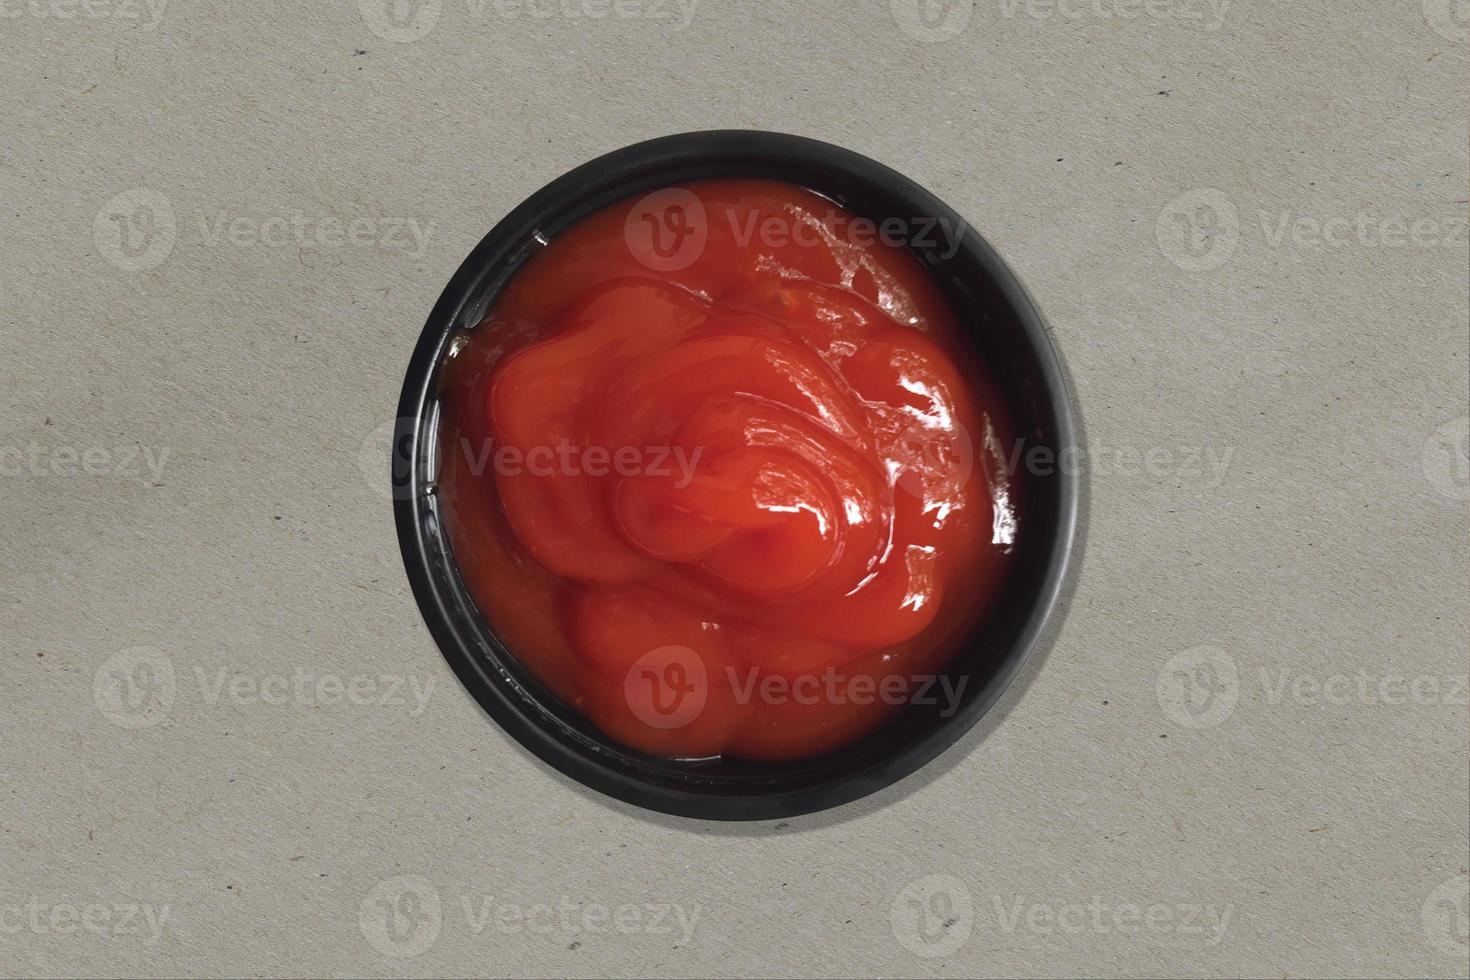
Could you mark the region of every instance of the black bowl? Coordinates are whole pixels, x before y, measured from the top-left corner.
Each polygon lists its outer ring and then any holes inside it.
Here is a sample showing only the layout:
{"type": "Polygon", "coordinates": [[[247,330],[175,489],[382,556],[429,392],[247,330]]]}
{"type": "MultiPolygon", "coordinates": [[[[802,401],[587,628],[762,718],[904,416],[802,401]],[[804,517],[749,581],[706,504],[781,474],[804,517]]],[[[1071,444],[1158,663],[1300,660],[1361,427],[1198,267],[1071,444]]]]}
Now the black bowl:
{"type": "Polygon", "coordinates": [[[1074,421],[1062,371],[1040,315],[1019,282],[988,244],[935,196],[894,170],[846,149],[801,137],[755,131],[710,131],[659,138],[609,153],[558,178],[517,207],[484,238],[458,270],[430,315],[406,373],[393,445],[395,516],[406,571],[430,631],[465,687],[503,728],[544,761],[591,788],[651,810],[704,819],[745,820],[781,818],[834,807],[870,794],[920,769],[960,738],[998,700],[1054,612],[1073,543],[1078,501],[1077,470],[1067,465],[1028,468],[1024,473],[1026,507],[1016,561],[997,602],[947,668],[951,685],[967,679],[957,706],[908,705],[883,727],[841,751],[793,762],[679,761],[651,757],[616,744],[548,692],[513,656],[482,616],[461,579],[441,518],[435,487],[438,370],[454,334],[477,326],[500,289],[543,241],[610,203],[685,182],[720,177],[776,179],[806,187],[881,225],[882,219],[934,218],[939,227],[968,229],[956,239],[917,235],[908,245],[938,281],[1000,384],[1025,447],[1049,449],[1053,460],[1075,459],[1074,421]]]}

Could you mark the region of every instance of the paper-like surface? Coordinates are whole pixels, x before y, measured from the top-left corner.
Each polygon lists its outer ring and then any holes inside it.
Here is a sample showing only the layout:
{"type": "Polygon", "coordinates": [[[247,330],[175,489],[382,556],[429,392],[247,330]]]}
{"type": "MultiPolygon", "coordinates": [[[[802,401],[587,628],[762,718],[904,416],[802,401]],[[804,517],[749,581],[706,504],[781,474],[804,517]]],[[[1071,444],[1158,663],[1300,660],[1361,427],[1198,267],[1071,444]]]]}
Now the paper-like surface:
{"type": "Polygon", "coordinates": [[[0,972],[16,975],[972,975],[1465,976],[1470,772],[1467,750],[1467,47],[1465,5],[1447,0],[1027,0],[716,3],[712,0],[416,0],[330,4],[3,0],[0,520],[8,544],[0,585],[6,707],[0,713],[0,972]],[[651,816],[585,792],[521,752],[462,691],[424,628],[402,572],[380,463],[404,368],[427,312],[473,243],[527,194],[575,164],[643,137],[723,126],[791,131],[847,145],[910,174],[972,220],[1032,289],[1067,360],[1087,430],[1089,492],[1081,573],[1056,645],[973,736],[920,776],[848,809],[777,825],[717,826],[651,816]]]}

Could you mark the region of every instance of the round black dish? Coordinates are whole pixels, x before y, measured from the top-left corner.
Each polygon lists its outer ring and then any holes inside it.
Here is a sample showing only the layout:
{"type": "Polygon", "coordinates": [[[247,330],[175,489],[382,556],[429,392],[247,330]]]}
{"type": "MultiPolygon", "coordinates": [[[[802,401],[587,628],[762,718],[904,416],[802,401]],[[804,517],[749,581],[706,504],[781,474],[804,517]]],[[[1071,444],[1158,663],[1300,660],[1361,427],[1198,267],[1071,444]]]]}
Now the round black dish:
{"type": "Polygon", "coordinates": [[[689,181],[718,177],[767,178],[804,186],[867,218],[940,219],[940,227],[965,227],[957,248],[942,236],[910,246],[940,284],[1002,386],[1024,446],[1050,448],[1053,460],[1075,459],[1074,425],[1063,375],[1042,319],[1021,285],[990,246],[934,195],[890,168],[840,147],[796,136],[754,131],[714,131],[682,134],[640,143],[600,157],[556,179],[510,213],[483,239],[457,271],[430,315],[406,373],[393,445],[394,514],[407,574],[431,633],[466,688],[503,728],[547,763],[589,787],[642,807],[682,816],[723,820],[777,819],[838,806],[879,790],[923,767],[961,737],[999,699],[1054,610],[1073,545],[1079,481],[1072,465],[1025,472],[1027,504],[1017,564],[995,607],[951,664],[952,683],[969,674],[958,710],[943,718],[939,706],[908,706],[895,720],[852,746],[823,756],[780,764],[729,760],[685,762],[650,757],[616,744],[555,698],[521,666],[482,617],[460,578],[439,514],[434,488],[439,366],[454,335],[479,324],[493,298],[539,244],[610,203],[689,181]]]}

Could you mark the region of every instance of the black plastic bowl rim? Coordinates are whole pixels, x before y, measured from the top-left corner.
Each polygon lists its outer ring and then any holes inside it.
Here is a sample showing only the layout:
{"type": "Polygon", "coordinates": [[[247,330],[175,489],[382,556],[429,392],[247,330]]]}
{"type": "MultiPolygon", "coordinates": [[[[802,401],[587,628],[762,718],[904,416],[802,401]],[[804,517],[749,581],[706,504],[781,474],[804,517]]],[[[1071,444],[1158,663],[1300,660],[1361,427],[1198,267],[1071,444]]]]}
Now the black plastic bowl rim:
{"type": "Polygon", "coordinates": [[[558,177],[513,210],[486,235],[451,279],[428,319],[406,372],[392,444],[394,513],[405,569],[428,629],[464,686],[503,729],[544,762],[587,787],[637,806],[679,816],[717,820],[765,820],[791,817],[836,807],[876,792],[919,770],[960,739],[1000,698],[1054,615],[1073,549],[1080,487],[1075,467],[1055,466],[1044,479],[1032,476],[1021,550],[1032,557],[999,626],[989,625],[991,647],[958,655],[953,671],[974,681],[948,717],[910,707],[885,727],[844,749],[821,757],[787,763],[696,763],[652,758],[614,743],[549,694],[519,663],[481,616],[460,577],[439,515],[435,486],[438,371],[453,336],[478,325],[496,294],[537,248],[576,221],[612,203],[692,181],[719,177],[776,179],[803,186],[879,224],[885,217],[931,217],[965,229],[957,250],[949,242],[945,255],[910,245],[948,293],[962,322],[973,323],[976,345],[988,344],[1013,362],[1016,390],[1029,407],[1016,420],[1019,433],[1063,459],[1076,452],[1075,427],[1065,376],[1041,316],[1017,278],[984,239],[938,198],[907,177],[858,153],[813,139],[770,132],[737,130],[684,133],[643,142],[606,154],[558,177]]]}

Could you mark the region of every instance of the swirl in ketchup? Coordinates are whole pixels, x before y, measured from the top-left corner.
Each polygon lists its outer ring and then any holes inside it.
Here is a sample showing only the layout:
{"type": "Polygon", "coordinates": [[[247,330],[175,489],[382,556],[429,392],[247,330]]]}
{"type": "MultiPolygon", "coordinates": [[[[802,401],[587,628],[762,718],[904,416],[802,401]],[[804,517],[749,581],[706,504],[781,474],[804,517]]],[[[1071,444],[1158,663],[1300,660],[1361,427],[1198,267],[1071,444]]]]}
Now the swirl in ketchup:
{"type": "Polygon", "coordinates": [[[697,183],[608,207],[558,235],[513,276],[480,326],[455,340],[444,373],[439,492],[458,568],[491,627],[539,681],[610,736],[634,749],[665,757],[791,759],[841,747],[884,721],[908,698],[958,693],[930,682],[995,597],[1017,543],[1018,501],[1001,450],[1015,438],[993,382],[970,355],[944,296],[903,242],[809,191],[773,181],[722,180],[697,183]]]}

